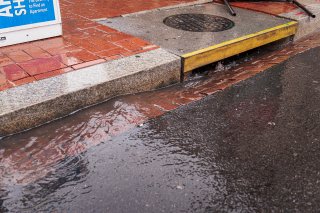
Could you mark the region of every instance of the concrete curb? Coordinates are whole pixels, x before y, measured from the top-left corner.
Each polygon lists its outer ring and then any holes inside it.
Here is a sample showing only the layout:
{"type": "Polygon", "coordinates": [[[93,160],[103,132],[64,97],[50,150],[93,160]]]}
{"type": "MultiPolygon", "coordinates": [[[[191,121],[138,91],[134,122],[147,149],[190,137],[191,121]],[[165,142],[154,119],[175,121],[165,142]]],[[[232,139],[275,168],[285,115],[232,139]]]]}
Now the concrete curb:
{"type": "Polygon", "coordinates": [[[68,73],[58,76],[17,87],[0,92],[0,137],[26,130],[67,115],[77,110],[106,100],[116,96],[150,90],[176,83],[180,81],[181,67],[181,59],[178,57],[162,49],[155,50],[129,57],[100,64],[68,73]]]}

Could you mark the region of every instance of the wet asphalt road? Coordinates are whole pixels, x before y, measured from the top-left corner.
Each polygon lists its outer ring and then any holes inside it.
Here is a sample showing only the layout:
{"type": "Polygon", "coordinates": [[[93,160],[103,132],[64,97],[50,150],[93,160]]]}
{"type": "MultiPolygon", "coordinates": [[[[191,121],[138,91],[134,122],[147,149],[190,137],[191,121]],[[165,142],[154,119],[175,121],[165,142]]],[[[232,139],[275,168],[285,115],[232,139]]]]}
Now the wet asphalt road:
{"type": "MultiPolygon", "coordinates": [[[[140,127],[134,128],[118,136],[108,139],[101,139],[103,142],[78,155],[68,157],[51,166],[53,170],[43,177],[28,184],[11,185],[6,182],[0,183],[0,211],[23,212],[45,211],[70,212],[258,212],[264,211],[307,212],[316,212],[320,207],[320,57],[320,47],[292,58],[288,61],[232,87],[149,121],[140,127]]],[[[5,139],[1,146],[21,140],[32,140],[39,132],[33,131],[5,139]]]]}

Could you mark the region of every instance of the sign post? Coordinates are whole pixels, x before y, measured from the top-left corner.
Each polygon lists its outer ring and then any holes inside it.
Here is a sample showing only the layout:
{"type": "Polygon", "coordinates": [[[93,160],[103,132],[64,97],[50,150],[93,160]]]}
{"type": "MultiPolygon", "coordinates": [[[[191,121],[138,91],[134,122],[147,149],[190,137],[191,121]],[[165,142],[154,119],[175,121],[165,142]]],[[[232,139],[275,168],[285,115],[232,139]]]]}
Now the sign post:
{"type": "Polygon", "coordinates": [[[62,35],[62,30],[60,9],[58,0],[0,0],[0,47],[26,42],[52,37],[58,36],[62,35]]]}

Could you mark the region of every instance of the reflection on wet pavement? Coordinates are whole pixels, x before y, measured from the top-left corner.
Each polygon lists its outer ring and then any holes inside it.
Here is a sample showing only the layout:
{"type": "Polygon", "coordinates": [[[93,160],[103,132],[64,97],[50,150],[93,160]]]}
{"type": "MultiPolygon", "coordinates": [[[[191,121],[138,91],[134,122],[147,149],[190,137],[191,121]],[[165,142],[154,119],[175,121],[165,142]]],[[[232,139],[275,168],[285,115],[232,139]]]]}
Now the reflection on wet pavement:
{"type": "Polygon", "coordinates": [[[320,80],[319,69],[320,47],[292,58],[252,78],[193,103],[167,113],[159,117],[166,109],[176,108],[175,104],[155,106],[151,100],[161,97],[166,92],[148,93],[143,96],[131,96],[116,99],[31,131],[4,139],[0,144],[1,169],[0,194],[0,211],[20,212],[22,211],[111,212],[188,212],[237,211],[253,212],[265,210],[308,211],[315,211],[319,208],[320,198],[320,124],[320,80]],[[146,99],[145,106],[138,106],[138,99],[146,99]],[[154,118],[143,124],[147,116],[154,118]],[[153,106],[147,108],[147,101],[153,106]]]}

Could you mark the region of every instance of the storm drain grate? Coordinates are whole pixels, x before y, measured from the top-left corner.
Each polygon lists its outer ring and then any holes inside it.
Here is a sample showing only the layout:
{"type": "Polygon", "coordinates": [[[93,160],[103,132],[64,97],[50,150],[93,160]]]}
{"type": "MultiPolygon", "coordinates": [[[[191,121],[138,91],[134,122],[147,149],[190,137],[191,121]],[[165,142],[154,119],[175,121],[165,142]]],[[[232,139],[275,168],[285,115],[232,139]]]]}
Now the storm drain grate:
{"type": "Polygon", "coordinates": [[[218,16],[205,14],[176,14],[178,15],[173,15],[168,17],[164,19],[163,23],[168,26],[177,29],[186,31],[199,32],[217,32],[226,30],[230,29],[235,26],[234,22],[226,18],[218,16]]]}

